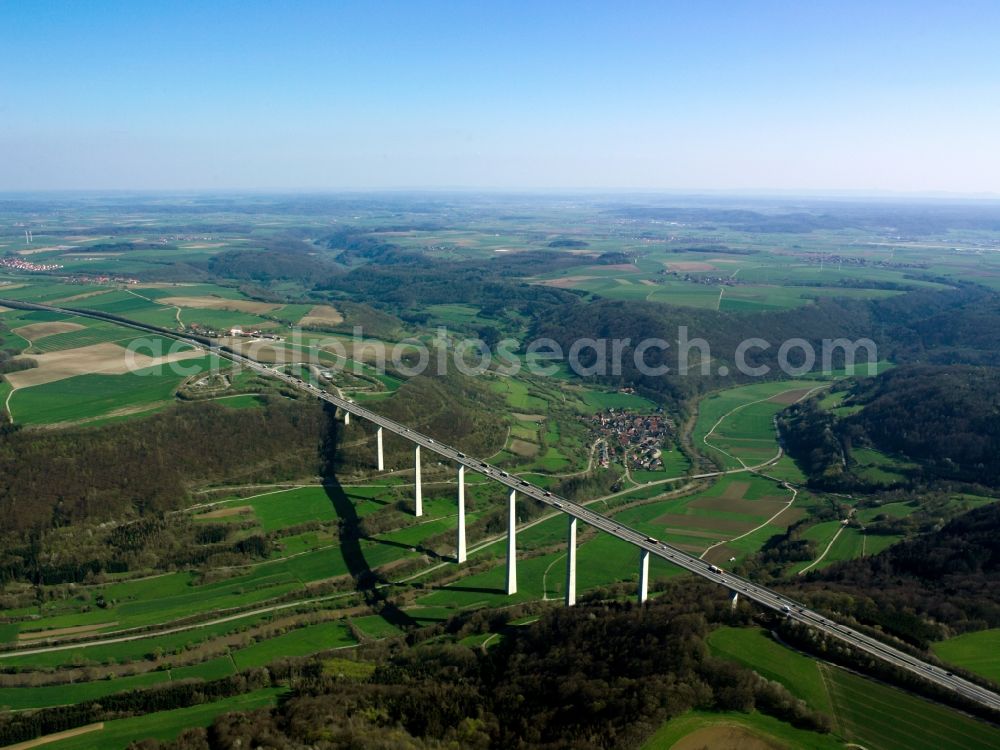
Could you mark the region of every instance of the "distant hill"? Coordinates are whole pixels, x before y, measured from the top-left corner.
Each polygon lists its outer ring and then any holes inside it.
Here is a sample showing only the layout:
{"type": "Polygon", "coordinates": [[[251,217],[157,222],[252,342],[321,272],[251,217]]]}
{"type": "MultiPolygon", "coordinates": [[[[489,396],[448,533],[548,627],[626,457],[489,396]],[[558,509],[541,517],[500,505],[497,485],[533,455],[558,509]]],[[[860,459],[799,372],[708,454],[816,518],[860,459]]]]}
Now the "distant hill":
{"type": "MultiPolygon", "coordinates": [[[[835,288],[814,304],[793,309],[750,314],[698,309],[634,300],[602,300],[541,310],[532,335],[554,338],[566,351],[581,338],[630,339],[623,351],[621,374],[596,377],[608,386],[635,386],[648,396],[680,404],[707,391],[755,379],[737,372],[733,355],[740,344],[754,337],[769,343],[769,347],[748,349],[746,362],[750,367],[769,366],[769,378],[782,377],[777,355],[781,343],[797,338],[809,341],[817,355],[816,370],[821,366],[822,341],[843,338],[853,341],[868,338],[876,343],[879,358],[901,363],[1000,365],[1000,295],[981,287],[969,285],[946,291],[919,291],[880,300],[839,299],[835,288]],[[690,341],[700,337],[710,344],[712,363],[704,375],[698,364],[698,350],[693,348],[687,375],[677,373],[678,337],[683,326],[690,341]],[[642,374],[634,364],[634,349],[642,340],[664,338],[672,347],[662,353],[657,346],[647,350],[645,359],[650,368],[666,365],[672,369],[664,375],[642,374]],[[725,376],[719,374],[720,365],[729,370],[725,376]]],[[[833,367],[840,367],[839,351],[834,350],[833,367]]],[[[581,357],[585,366],[590,364],[584,350],[581,357]]],[[[792,357],[791,365],[801,364],[792,357]]]]}

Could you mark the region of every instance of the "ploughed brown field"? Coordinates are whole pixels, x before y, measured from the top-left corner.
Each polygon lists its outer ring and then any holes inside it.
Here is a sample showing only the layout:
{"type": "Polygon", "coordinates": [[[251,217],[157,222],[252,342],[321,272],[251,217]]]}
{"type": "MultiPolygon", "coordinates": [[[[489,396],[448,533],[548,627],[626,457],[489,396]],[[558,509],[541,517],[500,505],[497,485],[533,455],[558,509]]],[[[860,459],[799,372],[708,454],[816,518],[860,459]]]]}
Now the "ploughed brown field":
{"type": "Polygon", "coordinates": [[[90,346],[34,355],[30,357],[38,363],[37,368],[8,374],[4,376],[14,388],[25,388],[85,374],[125,374],[134,369],[141,369],[204,356],[204,351],[193,349],[155,358],[136,352],[128,352],[125,348],[114,343],[107,342],[90,346]]]}
{"type": "Polygon", "coordinates": [[[675,742],[670,750],[702,750],[707,747],[713,750],[779,750],[782,746],[757,735],[742,727],[734,725],[718,725],[699,729],[675,742]]]}
{"type": "Polygon", "coordinates": [[[267,313],[279,308],[282,305],[246,300],[234,300],[211,296],[199,297],[171,296],[160,299],[156,301],[163,304],[196,309],[223,310],[256,314],[267,313]]]}
{"type": "Polygon", "coordinates": [[[799,389],[787,391],[777,394],[769,399],[770,402],[781,404],[793,404],[799,401],[812,389],[808,388],[802,388],[804,389],[799,389]]]}
{"type": "Polygon", "coordinates": [[[33,342],[48,336],[82,330],[84,326],[76,323],[61,321],[56,321],[52,322],[42,322],[19,327],[13,330],[13,332],[25,339],[33,342]]]}
{"type": "Polygon", "coordinates": [[[666,264],[670,270],[676,271],[697,272],[715,270],[715,267],[709,263],[698,261],[673,261],[666,264]]]}
{"type": "Polygon", "coordinates": [[[331,326],[336,326],[343,323],[344,319],[343,315],[333,307],[328,305],[317,305],[312,308],[307,315],[299,321],[299,325],[304,326],[314,326],[318,327],[331,326]]]}

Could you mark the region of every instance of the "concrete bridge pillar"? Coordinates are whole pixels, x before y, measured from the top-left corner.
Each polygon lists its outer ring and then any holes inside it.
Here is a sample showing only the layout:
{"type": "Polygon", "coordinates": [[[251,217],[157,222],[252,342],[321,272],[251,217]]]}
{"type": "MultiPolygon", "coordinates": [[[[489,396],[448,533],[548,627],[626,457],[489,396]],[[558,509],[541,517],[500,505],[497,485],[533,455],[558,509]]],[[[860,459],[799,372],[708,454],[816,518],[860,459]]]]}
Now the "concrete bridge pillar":
{"type": "Polygon", "coordinates": [[[506,587],[506,593],[511,596],[517,592],[516,559],[516,490],[511,490],[509,495],[508,510],[508,529],[507,552],[506,587]]]}
{"type": "Polygon", "coordinates": [[[638,600],[640,604],[646,602],[648,598],[649,570],[650,556],[649,551],[641,548],[640,553],[639,580],[638,587],[638,600]]]}
{"type": "Polygon", "coordinates": [[[422,488],[421,465],[421,448],[418,444],[415,448],[415,516],[420,518],[423,514],[422,505],[422,488]]]}
{"type": "Polygon", "coordinates": [[[343,414],[343,421],[345,426],[346,426],[350,424],[350,419],[351,415],[350,412],[344,411],[343,414]]]}
{"type": "Polygon", "coordinates": [[[379,472],[384,471],[384,462],[383,439],[383,429],[380,425],[377,429],[377,468],[379,472]]]}
{"type": "Polygon", "coordinates": [[[731,590],[730,597],[731,609],[734,610],[737,608],[739,593],[735,590],[731,590]]]}
{"type": "Polygon", "coordinates": [[[457,563],[464,563],[467,559],[465,518],[465,486],[464,482],[465,470],[465,466],[460,464],[458,474],[458,518],[457,541],[457,563]]]}
{"type": "Polygon", "coordinates": [[[566,606],[574,606],[576,602],[576,555],[577,519],[569,515],[568,537],[567,544],[567,567],[566,590],[566,606]]]}

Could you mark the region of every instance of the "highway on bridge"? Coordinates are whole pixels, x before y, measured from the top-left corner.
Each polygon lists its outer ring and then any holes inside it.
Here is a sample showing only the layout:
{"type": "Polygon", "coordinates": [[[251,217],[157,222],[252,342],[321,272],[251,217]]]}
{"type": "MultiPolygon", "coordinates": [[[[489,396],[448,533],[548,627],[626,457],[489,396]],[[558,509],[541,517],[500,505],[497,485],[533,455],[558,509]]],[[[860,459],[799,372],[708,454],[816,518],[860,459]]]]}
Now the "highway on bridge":
{"type": "MultiPolygon", "coordinates": [[[[351,414],[369,421],[420,446],[596,528],[724,587],[737,594],[794,620],[815,628],[877,658],[913,673],[950,691],[1000,712],[1000,696],[989,690],[832,620],[788,597],[735,575],[591,510],[529,483],[483,461],[468,456],[454,448],[371,411],[350,400],[330,394],[314,385],[216,345],[209,345],[189,337],[152,326],[112,317],[115,322],[140,330],[169,336],[196,347],[204,348],[264,375],[279,379],[351,414]]],[[[8,307],[41,309],[105,320],[110,317],[87,310],[79,310],[0,299],[0,304],[8,307]]]]}

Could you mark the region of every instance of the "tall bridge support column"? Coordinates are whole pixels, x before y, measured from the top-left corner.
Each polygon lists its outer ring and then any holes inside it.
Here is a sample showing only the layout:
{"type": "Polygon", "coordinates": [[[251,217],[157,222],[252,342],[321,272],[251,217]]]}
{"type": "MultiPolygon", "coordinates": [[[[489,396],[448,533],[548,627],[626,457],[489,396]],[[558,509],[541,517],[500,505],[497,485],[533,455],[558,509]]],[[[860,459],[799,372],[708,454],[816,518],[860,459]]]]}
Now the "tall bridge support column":
{"type": "Polygon", "coordinates": [[[732,590],[730,594],[730,599],[731,609],[734,610],[737,608],[739,595],[736,590],[732,590]]]}
{"type": "Polygon", "coordinates": [[[384,462],[383,439],[383,428],[379,426],[376,433],[377,441],[377,468],[379,472],[384,471],[384,462]]]}
{"type": "Polygon", "coordinates": [[[415,448],[415,516],[420,518],[423,514],[422,505],[422,488],[421,465],[421,448],[418,444],[415,448]]]}
{"type": "Polygon", "coordinates": [[[467,557],[465,519],[465,485],[464,481],[465,471],[465,466],[460,464],[458,474],[458,518],[457,541],[457,563],[466,563],[467,557]]]}
{"type": "Polygon", "coordinates": [[[568,606],[573,606],[576,602],[576,556],[577,518],[570,516],[568,529],[567,552],[566,604],[568,606]]]}
{"type": "Polygon", "coordinates": [[[639,580],[638,585],[638,600],[640,604],[646,602],[648,598],[649,570],[650,556],[649,551],[641,548],[640,553],[639,580]]]}
{"type": "Polygon", "coordinates": [[[507,564],[506,573],[506,591],[507,595],[514,595],[517,591],[516,560],[516,490],[511,490],[509,495],[508,510],[507,564]]]}
{"type": "Polygon", "coordinates": [[[350,419],[351,415],[350,412],[344,411],[343,414],[343,422],[345,426],[349,425],[350,423],[350,419]]]}

